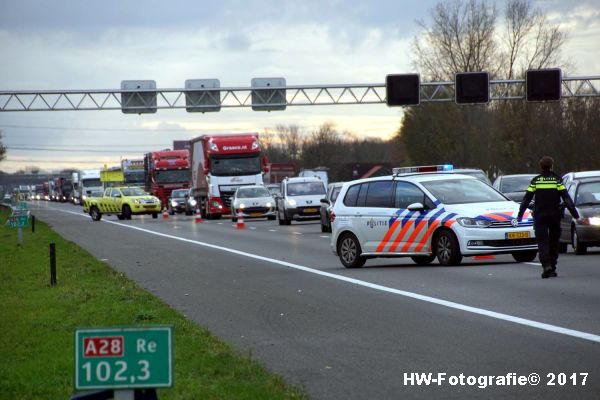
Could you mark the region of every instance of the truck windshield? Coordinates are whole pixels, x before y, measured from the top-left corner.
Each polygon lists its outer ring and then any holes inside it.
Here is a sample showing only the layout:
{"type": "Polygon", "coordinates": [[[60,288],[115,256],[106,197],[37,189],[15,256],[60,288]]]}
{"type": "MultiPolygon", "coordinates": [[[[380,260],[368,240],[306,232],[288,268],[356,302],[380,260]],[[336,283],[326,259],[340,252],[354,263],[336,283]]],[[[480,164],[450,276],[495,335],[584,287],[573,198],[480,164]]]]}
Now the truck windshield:
{"type": "Polygon", "coordinates": [[[487,202],[506,202],[508,200],[490,186],[476,179],[455,179],[426,181],[421,184],[438,200],[444,204],[461,204],[487,202]]]}
{"type": "Polygon", "coordinates": [[[251,155],[253,156],[243,157],[236,156],[236,158],[212,158],[210,166],[210,171],[213,176],[230,176],[253,175],[261,173],[261,165],[259,155],[251,155]]]}
{"type": "Polygon", "coordinates": [[[95,178],[93,179],[83,179],[82,182],[83,186],[86,187],[98,187],[102,186],[102,184],[99,178],[95,178]]]}
{"type": "Polygon", "coordinates": [[[142,184],[145,182],[145,178],[144,171],[142,170],[132,170],[130,171],[126,171],[124,174],[125,178],[125,182],[129,184],[142,184]]]}
{"type": "Polygon", "coordinates": [[[157,183],[175,183],[190,182],[190,172],[189,168],[184,170],[160,170],[155,172],[155,179],[157,183]]]}

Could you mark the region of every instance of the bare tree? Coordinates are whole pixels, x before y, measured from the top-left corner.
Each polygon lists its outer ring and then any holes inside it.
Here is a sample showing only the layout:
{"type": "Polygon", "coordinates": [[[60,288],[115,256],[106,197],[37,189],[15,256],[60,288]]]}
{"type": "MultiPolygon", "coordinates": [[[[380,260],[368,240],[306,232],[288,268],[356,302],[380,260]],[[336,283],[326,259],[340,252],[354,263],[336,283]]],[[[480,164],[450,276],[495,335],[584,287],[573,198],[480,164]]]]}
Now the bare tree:
{"type": "Polygon", "coordinates": [[[540,8],[533,8],[529,0],[507,0],[505,14],[505,29],[503,41],[506,47],[499,62],[499,68],[507,79],[513,79],[523,75],[526,69],[539,69],[554,66],[568,66],[560,61],[560,50],[567,38],[567,34],[561,30],[558,26],[550,24],[546,16],[540,8]]]}
{"type": "Polygon", "coordinates": [[[481,0],[456,0],[452,1],[441,1],[431,10],[431,25],[426,24],[423,20],[417,22],[423,29],[423,39],[416,37],[413,42],[413,50],[416,55],[412,65],[428,78],[434,80],[440,80],[453,79],[456,72],[484,71],[493,71],[496,47],[494,38],[496,18],[496,9],[494,4],[481,0]]]}
{"type": "Polygon", "coordinates": [[[301,144],[302,140],[301,135],[301,131],[299,126],[294,124],[287,125],[280,125],[282,124],[276,126],[275,133],[282,147],[282,149],[288,156],[291,161],[297,161],[300,156],[301,144]]]}

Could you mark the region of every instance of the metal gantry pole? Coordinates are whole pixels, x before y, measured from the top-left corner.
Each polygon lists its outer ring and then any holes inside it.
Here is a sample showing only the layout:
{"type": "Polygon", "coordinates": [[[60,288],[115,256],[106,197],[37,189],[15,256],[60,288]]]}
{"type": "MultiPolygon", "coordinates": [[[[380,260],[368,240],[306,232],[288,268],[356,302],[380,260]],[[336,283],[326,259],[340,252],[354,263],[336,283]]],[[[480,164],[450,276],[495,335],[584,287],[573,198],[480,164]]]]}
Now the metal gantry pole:
{"type": "MultiPolygon", "coordinates": [[[[385,83],[372,83],[370,84],[345,84],[274,86],[267,89],[252,87],[231,87],[196,89],[180,89],[174,88],[143,90],[106,89],[78,90],[56,90],[0,91],[0,112],[29,111],[78,111],[101,110],[121,110],[125,108],[131,111],[148,109],[148,105],[128,105],[128,100],[146,93],[156,97],[156,109],[184,109],[196,111],[212,111],[215,107],[226,108],[249,108],[253,106],[252,98],[255,93],[272,107],[285,106],[347,105],[356,104],[386,104],[385,83]],[[277,91],[284,94],[285,103],[277,104],[268,102],[277,91]],[[197,100],[194,104],[186,104],[186,95],[196,96],[197,100]],[[126,96],[127,100],[123,102],[123,95],[132,93],[136,96],[126,96]],[[202,100],[210,100],[210,104],[203,104],[202,100]]],[[[562,98],[600,97],[600,76],[562,77],[562,98]]],[[[525,79],[515,79],[513,80],[490,80],[490,100],[525,100],[525,79]]],[[[422,82],[420,88],[422,102],[450,102],[455,100],[455,82],[422,82]]]]}

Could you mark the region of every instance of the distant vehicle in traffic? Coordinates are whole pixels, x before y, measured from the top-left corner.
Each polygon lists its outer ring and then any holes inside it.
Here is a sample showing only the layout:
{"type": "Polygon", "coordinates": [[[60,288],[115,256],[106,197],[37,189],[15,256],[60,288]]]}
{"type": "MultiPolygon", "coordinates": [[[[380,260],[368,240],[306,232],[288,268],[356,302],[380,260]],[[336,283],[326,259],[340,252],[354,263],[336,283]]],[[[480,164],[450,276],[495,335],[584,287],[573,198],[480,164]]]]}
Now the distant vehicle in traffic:
{"type": "Polygon", "coordinates": [[[344,182],[336,182],[328,185],[328,189],[325,198],[321,199],[320,215],[321,217],[321,232],[331,232],[330,212],[337,198],[342,187],[344,182]]]}
{"type": "Polygon", "coordinates": [[[522,200],[531,181],[536,175],[534,174],[513,174],[511,175],[502,175],[497,177],[493,183],[493,187],[515,202],[520,203],[522,200]]]}
{"type": "Polygon", "coordinates": [[[276,197],[279,225],[290,225],[292,220],[300,221],[320,219],[320,202],[326,193],[325,185],[321,179],[313,177],[295,177],[293,178],[287,178],[282,181],[281,195],[276,197]]]}
{"type": "Polygon", "coordinates": [[[172,191],[170,196],[167,202],[167,209],[169,214],[171,215],[183,213],[187,215],[192,215],[195,208],[196,202],[192,197],[190,200],[190,189],[177,189],[172,191]],[[193,199],[193,207],[189,201],[193,199]]]}
{"type": "Polygon", "coordinates": [[[600,170],[593,170],[591,171],[570,172],[565,174],[564,174],[562,178],[562,181],[565,186],[567,185],[575,179],[587,178],[594,177],[600,177],[600,170]]]}
{"type": "Polygon", "coordinates": [[[575,254],[579,255],[586,254],[588,247],[595,246],[600,246],[600,177],[593,178],[577,178],[571,181],[567,188],[568,192],[574,203],[581,218],[578,220],[573,219],[570,213],[564,212],[561,221],[560,252],[566,252],[568,244],[572,244],[575,254]]]}
{"type": "Polygon", "coordinates": [[[527,210],[521,223],[517,219],[519,205],[509,200],[493,188],[470,176],[451,173],[451,167],[439,165],[439,172],[432,170],[432,166],[421,167],[395,168],[393,176],[363,179],[345,183],[331,212],[332,227],[331,248],[346,268],[361,268],[369,258],[382,257],[410,257],[419,265],[427,265],[436,258],[441,265],[459,265],[465,256],[500,254],[511,254],[517,262],[530,262],[537,256],[537,245],[533,228],[533,219],[527,210]],[[419,172],[421,168],[428,173],[419,172]]]}
{"type": "Polygon", "coordinates": [[[93,221],[99,221],[104,214],[109,215],[117,215],[119,220],[129,220],[134,215],[150,214],[153,218],[157,218],[158,214],[161,210],[161,202],[158,198],[147,193],[140,188],[136,187],[111,187],[106,189],[101,197],[86,199],[89,209],[89,213],[93,221]]]}
{"type": "Polygon", "coordinates": [[[485,172],[484,171],[480,169],[470,168],[453,168],[451,172],[458,174],[460,174],[472,176],[481,181],[491,186],[492,186],[492,183],[485,172]]]}
{"type": "Polygon", "coordinates": [[[239,217],[248,218],[266,218],[269,220],[276,220],[275,205],[275,200],[267,188],[261,185],[240,186],[235,192],[231,200],[232,222],[236,222],[239,217]]]}

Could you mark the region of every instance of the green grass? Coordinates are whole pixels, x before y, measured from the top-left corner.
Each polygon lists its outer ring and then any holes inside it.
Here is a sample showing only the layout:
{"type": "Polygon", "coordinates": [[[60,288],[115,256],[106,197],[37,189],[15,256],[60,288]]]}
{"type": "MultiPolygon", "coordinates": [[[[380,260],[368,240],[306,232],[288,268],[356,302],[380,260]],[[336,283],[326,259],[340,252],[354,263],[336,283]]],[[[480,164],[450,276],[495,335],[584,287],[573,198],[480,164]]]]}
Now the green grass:
{"type": "Polygon", "coordinates": [[[24,247],[17,246],[17,229],[8,228],[5,224],[9,210],[0,206],[0,399],[68,399],[74,392],[74,330],[79,327],[98,327],[132,325],[173,325],[175,362],[174,363],[175,387],[157,391],[160,399],[301,399],[306,397],[299,389],[289,386],[279,377],[269,373],[257,362],[235,352],[229,347],[121,274],[114,271],[106,264],[97,260],[73,243],[63,239],[41,222],[36,221],[36,232],[32,233],[30,227],[24,228],[24,247]],[[56,242],[58,286],[49,286],[49,245],[56,242]]]}

